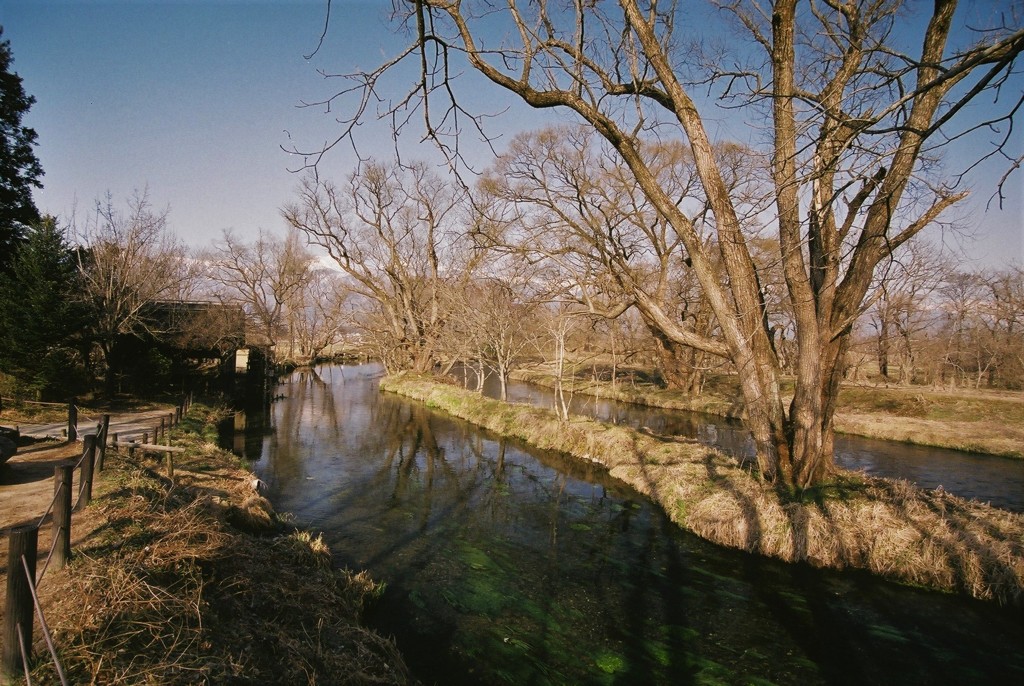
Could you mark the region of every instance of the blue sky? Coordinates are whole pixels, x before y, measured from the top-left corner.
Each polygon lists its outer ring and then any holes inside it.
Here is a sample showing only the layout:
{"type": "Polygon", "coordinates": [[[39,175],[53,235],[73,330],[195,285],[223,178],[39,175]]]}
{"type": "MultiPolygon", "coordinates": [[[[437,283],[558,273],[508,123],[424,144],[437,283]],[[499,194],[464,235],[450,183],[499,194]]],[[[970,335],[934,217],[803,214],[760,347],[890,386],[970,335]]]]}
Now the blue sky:
{"type": "MultiPolygon", "coordinates": [[[[292,140],[311,149],[336,135],[340,127],[322,108],[299,108],[299,103],[328,96],[336,83],[325,81],[316,68],[336,73],[375,66],[402,43],[387,22],[388,0],[335,0],[328,42],[311,61],[303,58],[315,49],[323,26],[325,3],[321,0],[174,2],[163,0],[127,2],[0,0],[0,21],[27,91],[38,99],[25,121],[39,132],[38,155],[45,171],[44,188],[35,195],[42,211],[67,217],[75,210],[80,220],[108,190],[121,203],[136,189],[148,188],[154,206],[170,208],[169,226],[188,243],[201,246],[219,237],[223,228],[254,236],[258,229],[284,230],[278,209],[289,201],[300,178],[288,171],[300,162],[280,149],[292,140]]],[[[1024,263],[1023,174],[1011,180],[1012,201],[1004,211],[984,210],[992,175],[999,171],[993,166],[977,177],[974,204],[961,212],[985,238],[966,245],[967,256],[988,264],[1024,263]]],[[[518,128],[552,121],[552,113],[531,113],[494,88],[476,89],[472,78],[465,79],[462,93],[490,112],[512,108],[495,123],[493,131],[507,135],[518,128]]],[[[387,129],[368,124],[360,134],[364,153],[387,155],[391,147],[387,129]]],[[[349,150],[339,149],[329,157],[324,171],[340,179],[351,170],[355,159],[349,150]]],[[[429,148],[419,153],[412,135],[402,146],[414,156],[430,157],[429,148]]],[[[483,147],[470,142],[470,154],[479,161],[487,160],[483,147]]]]}
{"type": "MultiPolygon", "coordinates": [[[[310,1],[262,3],[173,3],[23,2],[0,0],[0,17],[26,90],[38,99],[26,120],[39,134],[38,154],[45,172],[44,189],[36,194],[37,204],[45,211],[67,216],[76,206],[79,217],[109,190],[117,201],[146,186],[157,207],[171,206],[170,223],[177,234],[191,243],[203,243],[230,227],[242,232],[282,228],[277,209],[286,202],[298,179],[287,170],[298,162],[280,149],[289,143],[288,130],[311,147],[334,133],[333,119],[318,109],[299,109],[298,103],[326,93],[314,63],[303,58],[315,48],[323,22],[323,3],[310,1]]],[[[351,52],[371,61],[380,57],[379,37],[387,31],[377,3],[358,3],[339,26],[356,28],[349,37],[351,52]]],[[[338,67],[352,56],[331,55],[338,67]]]]}

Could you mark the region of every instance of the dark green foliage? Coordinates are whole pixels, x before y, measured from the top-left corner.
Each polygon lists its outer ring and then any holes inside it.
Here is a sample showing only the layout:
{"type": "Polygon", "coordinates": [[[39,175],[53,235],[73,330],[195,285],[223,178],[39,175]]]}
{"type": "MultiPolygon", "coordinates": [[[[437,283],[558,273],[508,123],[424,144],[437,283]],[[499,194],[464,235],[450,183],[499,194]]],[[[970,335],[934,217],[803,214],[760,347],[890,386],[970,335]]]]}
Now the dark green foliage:
{"type": "MultiPolygon", "coordinates": [[[[35,98],[25,93],[20,76],[10,70],[13,61],[9,41],[0,41],[0,270],[7,270],[18,245],[23,239],[28,227],[41,219],[32,197],[32,187],[41,188],[40,178],[43,172],[33,149],[38,135],[33,129],[22,126],[22,117],[35,102],[35,98]]],[[[0,26],[0,38],[4,32],[0,26]]]]}
{"type": "Polygon", "coordinates": [[[20,391],[47,396],[55,396],[70,388],[79,357],[77,350],[85,320],[79,295],[77,263],[61,229],[51,216],[28,231],[24,245],[18,251],[7,272],[0,272],[0,369],[13,377],[20,391]]]}

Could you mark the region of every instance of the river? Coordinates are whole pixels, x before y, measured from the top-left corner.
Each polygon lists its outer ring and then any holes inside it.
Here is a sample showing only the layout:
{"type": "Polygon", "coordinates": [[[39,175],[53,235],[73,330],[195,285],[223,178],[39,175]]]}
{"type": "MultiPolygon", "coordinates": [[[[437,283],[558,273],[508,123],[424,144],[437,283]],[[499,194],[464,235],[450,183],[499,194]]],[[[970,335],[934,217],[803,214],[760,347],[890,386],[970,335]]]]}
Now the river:
{"type": "Polygon", "coordinates": [[[964,598],[897,586],[857,572],[837,573],[778,563],[711,545],[678,529],[655,505],[601,471],[491,434],[405,399],[378,392],[376,367],[323,367],[315,374],[299,371],[281,382],[268,412],[250,412],[225,438],[253,462],[276,507],[293,513],[301,524],[322,532],[340,564],[367,570],[388,587],[368,619],[375,628],[395,638],[417,676],[426,684],[709,684],[1020,683],[1024,676],[1024,626],[1018,612],[964,598]]]}
{"type": "MultiPolygon", "coordinates": [[[[951,493],[1017,512],[1024,512],[1024,460],[839,434],[836,438],[835,460],[840,467],[882,477],[905,479],[927,490],[941,487],[951,493]]],[[[684,436],[697,439],[739,459],[751,459],[754,455],[753,441],[740,421],[708,414],[646,407],[577,394],[571,398],[570,411],[604,421],[636,427],[646,427],[657,434],[684,436]]],[[[508,385],[508,399],[513,402],[524,402],[549,408],[554,406],[554,392],[550,389],[532,384],[513,381],[508,385]]],[[[484,394],[494,398],[500,397],[498,380],[492,377],[485,381],[484,394]]]]}

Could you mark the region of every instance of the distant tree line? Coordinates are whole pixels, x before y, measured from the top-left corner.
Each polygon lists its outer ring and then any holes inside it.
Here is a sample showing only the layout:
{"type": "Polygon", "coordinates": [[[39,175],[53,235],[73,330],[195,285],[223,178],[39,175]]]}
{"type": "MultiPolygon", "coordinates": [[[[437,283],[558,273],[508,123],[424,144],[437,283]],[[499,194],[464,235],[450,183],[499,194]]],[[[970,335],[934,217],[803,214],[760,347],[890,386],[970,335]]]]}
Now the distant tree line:
{"type": "MultiPolygon", "coordinates": [[[[621,377],[610,370],[644,367],[663,385],[699,393],[709,373],[737,373],[731,361],[679,343],[671,328],[716,335],[718,323],[699,286],[688,277],[678,240],[622,179],[621,171],[602,167],[610,158],[588,159],[582,133],[562,127],[520,135],[471,192],[431,174],[422,166],[372,161],[341,184],[309,176],[284,212],[286,219],[329,255],[346,275],[338,284],[349,290],[349,330],[357,333],[362,345],[391,371],[469,368],[476,380],[491,372],[501,381],[525,360],[559,365],[562,346],[573,366],[617,382],[621,377]]],[[[876,275],[842,367],[845,379],[883,383],[1024,389],[1024,325],[1024,273],[1020,267],[964,271],[923,243],[896,250],[876,275]]],[[[761,277],[764,306],[783,372],[794,374],[796,359],[792,305],[784,289],[777,250],[753,237],[753,258],[761,277]]],[[[663,168],[664,184],[692,204],[696,216],[707,212],[686,178],[693,168],[684,151],[651,148],[663,168]]],[[[734,160],[733,184],[755,199],[760,173],[739,146],[720,151],[734,160]]]]}
{"type": "Polygon", "coordinates": [[[339,340],[348,289],[341,286],[333,273],[320,267],[294,233],[283,240],[262,234],[252,243],[244,243],[228,233],[212,249],[189,251],[167,228],[168,210],[155,211],[146,193],[139,193],[120,208],[110,196],[98,202],[83,223],[63,223],[50,216],[29,227],[17,243],[9,266],[0,273],[0,392],[51,400],[93,390],[111,395],[120,391],[147,391],[205,369],[215,373],[220,364],[234,364],[225,357],[241,345],[256,346],[283,361],[310,362],[339,340]]]}
{"type": "Polygon", "coordinates": [[[857,376],[865,369],[876,372],[880,381],[902,384],[921,384],[945,387],[980,387],[1024,389],[1024,268],[1018,265],[1000,269],[962,270],[933,251],[917,248],[905,251],[879,288],[878,298],[859,323],[857,341],[850,356],[848,376],[857,376]]]}

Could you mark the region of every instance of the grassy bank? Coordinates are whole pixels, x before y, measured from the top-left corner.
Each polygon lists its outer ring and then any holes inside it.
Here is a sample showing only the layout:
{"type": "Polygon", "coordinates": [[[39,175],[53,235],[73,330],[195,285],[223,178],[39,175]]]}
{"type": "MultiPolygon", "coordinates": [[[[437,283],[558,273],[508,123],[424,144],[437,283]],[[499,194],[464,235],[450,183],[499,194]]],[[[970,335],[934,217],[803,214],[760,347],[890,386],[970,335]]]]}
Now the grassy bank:
{"type": "MultiPolygon", "coordinates": [[[[65,570],[48,572],[44,584],[46,615],[70,683],[135,684],[316,684],[406,684],[412,681],[394,644],[360,625],[363,606],[382,590],[364,574],[335,569],[323,540],[288,526],[253,488],[253,476],[230,454],[215,447],[215,412],[195,404],[172,441],[188,450],[175,454],[174,479],[169,479],[155,458],[108,455],[92,504],[73,520],[74,560],[65,570]]],[[[33,672],[33,683],[58,683],[52,664],[42,660],[33,672]]]]}
{"type": "MultiPolygon", "coordinates": [[[[922,387],[887,387],[847,384],[841,390],[835,424],[839,432],[871,438],[1024,459],[1024,396],[1018,393],[961,389],[951,391],[922,387]]],[[[710,378],[701,394],[694,396],[683,391],[665,390],[650,384],[633,384],[620,380],[613,389],[610,382],[577,379],[572,392],[654,407],[701,412],[736,418],[743,417],[743,404],[735,376],[723,375],[710,378]]],[[[513,374],[519,379],[550,387],[554,386],[554,377],[542,370],[519,370],[513,374]]]]}
{"type": "Polygon", "coordinates": [[[552,412],[525,405],[507,404],[425,378],[403,375],[382,379],[382,388],[417,400],[505,436],[515,437],[542,448],[557,450],[606,467],[611,474],[655,500],[678,525],[714,543],[791,562],[805,562],[819,567],[864,569],[893,580],[1018,606],[1024,605],[1024,517],[940,492],[923,492],[906,483],[845,474],[827,486],[806,494],[802,502],[783,501],[771,487],[738,466],[735,461],[695,442],[653,436],[643,432],[578,417],[562,423],[552,412]]]}

